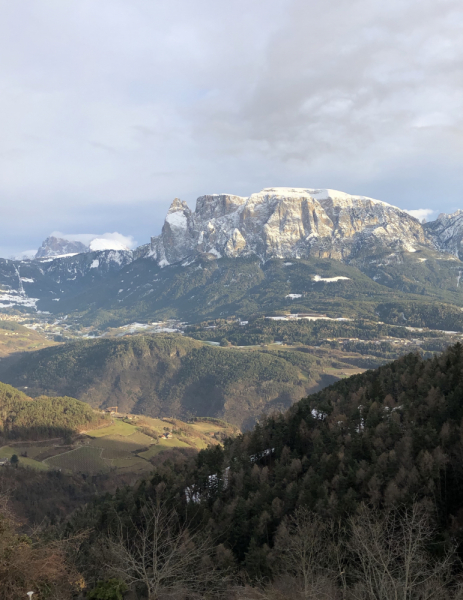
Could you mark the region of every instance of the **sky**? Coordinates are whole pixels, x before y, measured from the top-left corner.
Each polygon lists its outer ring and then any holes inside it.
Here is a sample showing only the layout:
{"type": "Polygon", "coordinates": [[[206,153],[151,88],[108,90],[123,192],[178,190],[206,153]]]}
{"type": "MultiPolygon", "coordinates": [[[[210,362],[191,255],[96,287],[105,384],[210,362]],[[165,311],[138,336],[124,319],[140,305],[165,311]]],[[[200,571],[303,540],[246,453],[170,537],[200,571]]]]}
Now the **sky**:
{"type": "Polygon", "coordinates": [[[0,0],[0,256],[7,257],[37,248],[52,231],[75,235],[118,235],[134,247],[160,232],[166,212],[174,196],[186,200],[193,209],[198,195],[214,193],[230,193],[247,196],[266,187],[282,186],[336,189],[380,199],[429,219],[463,207],[463,2],[449,0],[217,0],[0,0]]]}

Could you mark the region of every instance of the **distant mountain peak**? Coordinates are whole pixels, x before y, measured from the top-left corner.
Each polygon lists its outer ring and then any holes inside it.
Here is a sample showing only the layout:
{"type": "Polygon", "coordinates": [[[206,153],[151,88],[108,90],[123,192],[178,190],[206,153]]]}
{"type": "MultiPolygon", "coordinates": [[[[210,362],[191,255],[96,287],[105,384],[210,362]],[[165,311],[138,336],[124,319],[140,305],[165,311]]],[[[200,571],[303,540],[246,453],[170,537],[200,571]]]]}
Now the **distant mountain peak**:
{"type": "Polygon", "coordinates": [[[54,236],[49,236],[42,244],[35,256],[36,259],[45,258],[54,258],[90,252],[112,250],[123,251],[127,251],[130,249],[121,242],[113,239],[102,238],[95,236],[87,245],[82,242],[54,236]]]}
{"type": "Polygon", "coordinates": [[[49,236],[42,244],[35,256],[36,259],[54,257],[72,254],[76,254],[84,252],[88,252],[88,247],[80,241],[72,241],[52,236],[49,236]]]}

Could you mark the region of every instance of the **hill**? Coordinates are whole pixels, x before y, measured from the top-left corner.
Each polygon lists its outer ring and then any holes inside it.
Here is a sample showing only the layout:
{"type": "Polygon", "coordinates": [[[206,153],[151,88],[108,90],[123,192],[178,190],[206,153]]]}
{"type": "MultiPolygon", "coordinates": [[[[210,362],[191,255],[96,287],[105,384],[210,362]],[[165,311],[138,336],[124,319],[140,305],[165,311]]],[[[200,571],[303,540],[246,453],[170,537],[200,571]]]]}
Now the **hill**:
{"type": "Polygon", "coordinates": [[[20,391],[9,385],[0,383],[0,439],[3,443],[8,440],[31,439],[44,439],[68,435],[88,427],[97,425],[104,418],[92,410],[88,405],[73,398],[67,397],[51,397],[41,396],[35,399],[30,398],[20,391]]]}
{"type": "Polygon", "coordinates": [[[359,264],[344,264],[337,260],[312,257],[291,260],[273,259],[264,263],[254,256],[243,258],[218,258],[210,254],[202,255],[162,268],[151,259],[141,258],[79,290],[64,287],[59,303],[51,300],[50,295],[39,304],[42,310],[67,314],[77,318],[79,323],[101,328],[126,324],[134,321],[147,322],[154,320],[177,319],[193,323],[206,319],[236,316],[246,319],[252,316],[270,315],[276,312],[319,312],[335,318],[367,318],[393,324],[399,315],[403,322],[412,315],[418,315],[420,325],[446,330],[449,322],[455,324],[450,328],[463,331],[462,313],[463,299],[458,277],[461,264],[457,259],[426,249],[412,253],[400,253],[391,258],[380,254],[375,261],[359,264]]]}
{"type": "Polygon", "coordinates": [[[265,411],[285,409],[302,396],[348,373],[358,372],[359,367],[336,358],[319,356],[280,347],[239,349],[217,347],[176,334],[161,334],[79,341],[27,354],[9,368],[4,363],[1,374],[2,380],[22,388],[26,387],[29,394],[65,395],[76,397],[97,409],[117,405],[120,411],[156,417],[169,415],[186,420],[192,417],[218,417],[241,427],[251,427],[258,415],[265,411]]]}

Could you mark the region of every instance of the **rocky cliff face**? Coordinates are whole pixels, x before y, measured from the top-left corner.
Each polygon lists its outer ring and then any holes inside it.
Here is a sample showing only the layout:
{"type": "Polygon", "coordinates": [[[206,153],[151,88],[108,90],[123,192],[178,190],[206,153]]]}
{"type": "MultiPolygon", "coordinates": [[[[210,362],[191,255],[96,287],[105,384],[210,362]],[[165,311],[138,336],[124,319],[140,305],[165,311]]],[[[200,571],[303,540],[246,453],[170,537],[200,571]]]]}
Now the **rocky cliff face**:
{"type": "Polygon", "coordinates": [[[443,213],[433,222],[427,223],[423,226],[428,235],[431,239],[438,250],[452,254],[458,258],[463,259],[463,249],[462,245],[463,235],[463,210],[458,210],[454,213],[449,215],[443,213]]]}
{"type": "Polygon", "coordinates": [[[430,244],[419,221],[400,209],[383,202],[364,197],[349,195],[339,191],[293,188],[268,188],[247,198],[229,195],[211,195],[198,198],[195,212],[191,211],[185,202],[175,199],[169,210],[160,236],[152,238],[150,255],[162,266],[174,263],[198,252],[230,257],[257,255],[264,261],[273,258],[292,258],[313,256],[347,260],[370,247],[389,247],[395,250],[414,251],[416,246],[430,244]]]}

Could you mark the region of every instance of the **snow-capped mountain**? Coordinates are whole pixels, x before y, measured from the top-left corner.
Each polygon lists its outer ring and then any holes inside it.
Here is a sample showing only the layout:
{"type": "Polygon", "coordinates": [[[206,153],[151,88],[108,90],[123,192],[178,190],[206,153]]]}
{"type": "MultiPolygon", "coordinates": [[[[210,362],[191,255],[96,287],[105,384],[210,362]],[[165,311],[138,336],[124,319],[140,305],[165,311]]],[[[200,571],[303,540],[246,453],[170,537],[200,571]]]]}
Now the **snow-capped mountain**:
{"type": "MultiPolygon", "coordinates": [[[[318,294],[323,287],[323,297],[358,299],[364,294],[367,303],[372,302],[371,314],[382,314],[374,302],[390,303],[390,289],[401,298],[408,294],[429,295],[431,304],[436,298],[463,306],[461,279],[462,271],[463,211],[440,216],[435,222],[423,224],[403,210],[381,201],[336,191],[304,188],[267,188],[248,197],[220,194],[200,196],[193,212],[184,201],[175,199],[168,211],[161,233],[144,246],[129,250],[117,234],[68,236],[49,236],[33,260],[0,260],[0,309],[32,309],[55,314],[85,313],[89,322],[101,312],[102,318],[112,320],[164,318],[169,314],[184,319],[235,314],[257,314],[262,310],[285,310],[296,301],[303,304],[304,310],[312,310],[318,294]]],[[[317,310],[325,310],[322,303],[317,310]]]]}
{"type": "Polygon", "coordinates": [[[162,266],[177,262],[197,252],[230,257],[257,255],[263,260],[274,258],[300,258],[311,256],[331,258],[343,261],[356,256],[366,248],[382,247],[413,252],[418,245],[430,245],[419,221],[404,211],[381,201],[361,196],[353,196],[339,191],[301,188],[267,188],[248,197],[220,194],[208,195],[198,198],[195,211],[191,211],[187,204],[178,199],[174,200],[167,214],[161,235],[151,239],[151,256],[162,266]]]}

